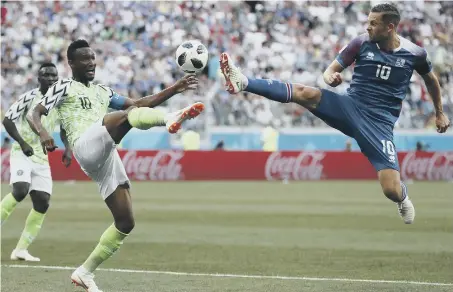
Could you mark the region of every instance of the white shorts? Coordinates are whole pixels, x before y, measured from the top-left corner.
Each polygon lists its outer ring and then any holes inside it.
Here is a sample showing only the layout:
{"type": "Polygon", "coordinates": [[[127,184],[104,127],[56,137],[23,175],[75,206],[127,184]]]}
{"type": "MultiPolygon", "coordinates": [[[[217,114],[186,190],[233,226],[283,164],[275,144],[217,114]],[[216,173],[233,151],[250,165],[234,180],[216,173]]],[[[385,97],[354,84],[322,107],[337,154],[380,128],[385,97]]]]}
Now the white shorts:
{"type": "Polygon", "coordinates": [[[19,182],[26,182],[30,184],[29,191],[41,191],[50,194],[52,193],[52,178],[49,164],[40,164],[32,161],[30,157],[25,156],[21,151],[10,156],[10,170],[11,174],[10,179],[10,185],[19,182]]]}
{"type": "Polygon", "coordinates": [[[127,176],[124,166],[116,148],[116,146],[105,126],[102,125],[102,119],[92,125],[78,138],[74,144],[73,151],[74,155],[82,169],[90,178],[98,184],[99,190],[104,200],[113,193],[118,186],[126,184],[130,187],[130,182],[127,176]]]}

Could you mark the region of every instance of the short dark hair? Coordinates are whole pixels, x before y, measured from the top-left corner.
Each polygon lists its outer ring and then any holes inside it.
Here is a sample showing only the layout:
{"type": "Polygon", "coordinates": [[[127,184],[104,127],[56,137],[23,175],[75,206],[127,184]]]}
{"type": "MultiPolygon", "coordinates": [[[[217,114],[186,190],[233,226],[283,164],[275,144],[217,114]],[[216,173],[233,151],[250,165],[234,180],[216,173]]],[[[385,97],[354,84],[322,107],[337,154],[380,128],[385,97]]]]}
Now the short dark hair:
{"type": "Polygon", "coordinates": [[[43,68],[49,67],[53,67],[56,68],[56,65],[54,63],[50,62],[45,62],[41,64],[38,71],[39,71],[43,68]]]}
{"type": "Polygon", "coordinates": [[[85,39],[77,39],[70,44],[67,50],[67,58],[72,61],[74,58],[74,54],[77,49],[81,48],[90,47],[88,43],[85,39]]]}
{"type": "Polygon", "coordinates": [[[378,4],[372,7],[371,12],[378,13],[383,13],[382,18],[385,23],[393,23],[397,27],[399,23],[401,18],[400,19],[400,14],[396,6],[390,3],[381,3],[383,4],[378,4]]]}

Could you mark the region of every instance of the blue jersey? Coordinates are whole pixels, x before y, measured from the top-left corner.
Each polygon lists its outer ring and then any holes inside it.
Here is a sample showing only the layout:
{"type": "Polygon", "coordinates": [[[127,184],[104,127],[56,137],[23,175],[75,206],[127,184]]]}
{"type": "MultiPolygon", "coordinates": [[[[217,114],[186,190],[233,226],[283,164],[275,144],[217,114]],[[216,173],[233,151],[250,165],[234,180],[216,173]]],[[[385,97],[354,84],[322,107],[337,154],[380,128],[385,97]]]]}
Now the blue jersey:
{"type": "Polygon", "coordinates": [[[348,93],[352,98],[365,106],[370,114],[375,116],[380,120],[389,122],[394,124],[398,118],[400,113],[403,99],[405,98],[413,71],[417,71],[420,75],[424,75],[430,72],[432,68],[430,61],[428,60],[426,50],[420,47],[408,40],[400,36],[400,47],[390,52],[382,51],[377,44],[370,41],[367,32],[352,40],[346,47],[342,49],[336,59],[344,69],[355,62],[354,71],[351,84],[348,93]]]}

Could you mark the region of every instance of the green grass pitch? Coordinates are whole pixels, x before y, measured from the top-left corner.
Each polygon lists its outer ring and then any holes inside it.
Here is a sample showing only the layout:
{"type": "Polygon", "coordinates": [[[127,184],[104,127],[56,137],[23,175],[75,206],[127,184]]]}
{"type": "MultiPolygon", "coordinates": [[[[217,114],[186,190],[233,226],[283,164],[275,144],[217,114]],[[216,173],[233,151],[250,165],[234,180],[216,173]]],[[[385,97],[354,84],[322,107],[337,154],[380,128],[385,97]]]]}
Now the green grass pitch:
{"type": "MultiPolygon", "coordinates": [[[[99,286],[105,292],[176,291],[241,291],[270,291],[274,292],[301,291],[319,292],[340,291],[419,291],[428,292],[453,291],[453,183],[415,183],[409,186],[409,193],[416,207],[416,219],[414,225],[405,225],[398,216],[396,206],[382,195],[378,182],[339,181],[335,182],[305,182],[284,184],[279,182],[152,182],[133,183],[132,193],[136,222],[136,227],[117,254],[102,265],[95,278],[99,286]],[[417,282],[438,283],[430,285],[417,282]]],[[[9,256],[16,243],[31,205],[29,198],[21,204],[1,229],[1,291],[60,291],[83,291],[70,285],[71,268],[81,264],[97,243],[101,234],[113,221],[93,182],[73,184],[56,183],[49,211],[41,233],[29,250],[32,254],[41,258],[41,263],[10,262],[9,256]],[[40,267],[18,267],[9,265],[23,265],[40,267]]],[[[9,192],[9,185],[2,184],[2,196],[9,192]]]]}

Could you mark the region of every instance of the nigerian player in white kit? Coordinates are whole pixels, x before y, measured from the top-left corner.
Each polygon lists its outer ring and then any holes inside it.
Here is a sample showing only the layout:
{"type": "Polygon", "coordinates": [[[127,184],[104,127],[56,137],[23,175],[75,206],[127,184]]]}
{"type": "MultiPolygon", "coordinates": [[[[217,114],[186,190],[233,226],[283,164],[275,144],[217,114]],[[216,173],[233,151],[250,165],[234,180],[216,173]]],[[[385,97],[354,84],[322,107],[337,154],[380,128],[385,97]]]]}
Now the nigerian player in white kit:
{"type": "MultiPolygon", "coordinates": [[[[10,154],[10,183],[12,187],[12,192],[6,195],[1,202],[1,222],[2,226],[18,205],[29,193],[32,201],[33,206],[26,220],[24,229],[18,242],[11,254],[11,260],[40,261],[40,258],[30,255],[28,248],[40,232],[49,204],[50,197],[52,193],[52,180],[48,157],[43,152],[39,138],[31,129],[25,118],[30,109],[38,103],[51,85],[58,80],[58,72],[56,66],[52,63],[43,63],[38,69],[38,79],[39,87],[22,94],[18,99],[8,110],[3,121],[4,128],[14,140],[10,154]]],[[[46,127],[53,130],[58,123],[58,115],[54,113],[42,120],[46,127]]],[[[71,162],[71,152],[67,146],[63,155],[63,161],[67,167],[71,162]]],[[[60,135],[65,145],[68,144],[64,131],[60,131],[60,135]]]]}
{"type": "Polygon", "coordinates": [[[53,151],[55,147],[54,141],[45,128],[41,123],[41,116],[56,110],[66,132],[75,157],[86,174],[98,184],[99,190],[106,204],[113,215],[114,223],[103,233],[98,244],[83,264],[72,273],[72,282],[90,292],[100,291],[94,281],[93,273],[100,264],[109,258],[115,253],[132,230],[135,224],[131,205],[130,182],[116,148],[118,144],[131,128],[148,129],[154,126],[166,126],[170,133],[176,133],[185,120],[198,116],[204,109],[204,104],[196,103],[182,110],[166,115],[153,108],[178,93],[197,87],[198,81],[194,75],[188,75],[179,80],[173,85],[154,95],[135,100],[130,99],[119,95],[106,86],[92,83],[94,78],[96,65],[94,52],[85,40],[79,39],[70,44],[67,51],[67,59],[72,71],[72,79],[60,80],[51,87],[40,103],[34,109],[30,122],[38,133],[42,144],[47,151],[53,151]],[[108,107],[119,110],[107,114],[108,107]]]}

